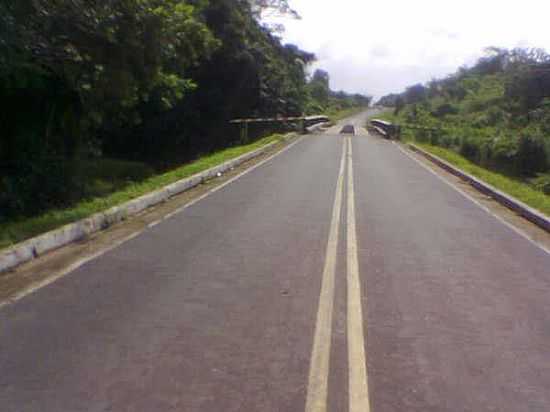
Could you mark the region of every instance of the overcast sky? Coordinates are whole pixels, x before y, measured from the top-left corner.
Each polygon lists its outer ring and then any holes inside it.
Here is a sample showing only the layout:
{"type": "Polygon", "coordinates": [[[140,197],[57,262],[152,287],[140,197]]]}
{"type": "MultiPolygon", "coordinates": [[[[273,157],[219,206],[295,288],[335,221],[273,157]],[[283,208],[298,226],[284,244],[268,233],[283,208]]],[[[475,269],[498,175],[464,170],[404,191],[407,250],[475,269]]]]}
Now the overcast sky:
{"type": "Polygon", "coordinates": [[[550,2],[546,0],[525,0],[521,1],[501,0],[395,0],[389,1],[349,0],[289,0],[290,5],[302,16],[301,20],[278,19],[287,27],[283,39],[317,55],[318,61],[315,66],[323,68],[331,74],[331,89],[370,94],[378,98],[390,92],[397,92],[414,83],[423,82],[455,72],[461,65],[473,63],[482,53],[484,48],[489,46],[508,47],[538,47],[550,49],[550,2]]]}

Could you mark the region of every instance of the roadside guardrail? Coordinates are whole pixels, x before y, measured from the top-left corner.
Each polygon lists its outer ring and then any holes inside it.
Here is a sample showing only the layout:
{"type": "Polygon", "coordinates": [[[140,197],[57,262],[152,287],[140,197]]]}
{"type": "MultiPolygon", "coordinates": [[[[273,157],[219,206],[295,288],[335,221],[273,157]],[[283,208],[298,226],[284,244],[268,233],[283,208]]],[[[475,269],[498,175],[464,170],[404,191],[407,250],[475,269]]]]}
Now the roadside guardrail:
{"type": "MultiPolygon", "coordinates": [[[[15,268],[19,265],[30,261],[51,251],[71,243],[84,239],[93,234],[106,229],[111,226],[139,213],[151,207],[162,203],[177,195],[195,187],[250,160],[262,155],[277,145],[276,141],[264,146],[189,177],[170,184],[164,187],[104,211],[96,213],[91,216],[66,225],[21,242],[0,251],[0,273],[6,272],[15,268]]],[[[288,133],[284,138],[285,142],[295,138],[297,133],[288,133]]]]}
{"type": "Polygon", "coordinates": [[[399,140],[401,132],[401,127],[386,121],[378,119],[371,119],[369,122],[368,129],[377,133],[386,138],[391,139],[395,139],[399,140]]]}
{"type": "Polygon", "coordinates": [[[229,122],[231,124],[237,124],[241,126],[241,142],[248,142],[248,134],[249,124],[256,123],[298,123],[298,130],[302,133],[308,132],[308,128],[321,123],[326,123],[330,121],[329,117],[322,115],[314,115],[312,116],[299,116],[283,117],[283,116],[267,118],[250,118],[234,119],[229,122]]]}
{"type": "Polygon", "coordinates": [[[546,231],[550,233],[550,217],[534,209],[522,202],[506,194],[492,186],[454,166],[435,155],[434,155],[411,143],[408,143],[408,147],[413,151],[421,155],[433,163],[450,173],[465,181],[482,193],[492,198],[501,204],[505,206],[546,231]]]}

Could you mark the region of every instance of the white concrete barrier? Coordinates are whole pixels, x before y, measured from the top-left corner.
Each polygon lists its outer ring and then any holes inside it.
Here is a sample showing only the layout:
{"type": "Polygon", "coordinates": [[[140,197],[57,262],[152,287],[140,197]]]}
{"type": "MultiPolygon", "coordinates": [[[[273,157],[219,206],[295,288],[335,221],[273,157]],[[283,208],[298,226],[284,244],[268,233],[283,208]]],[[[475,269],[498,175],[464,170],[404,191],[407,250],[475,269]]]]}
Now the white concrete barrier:
{"type": "Polygon", "coordinates": [[[306,131],[309,133],[316,133],[320,131],[323,128],[331,125],[331,122],[322,122],[306,128],[306,131]]]}
{"type": "MultiPolygon", "coordinates": [[[[203,182],[211,179],[245,162],[263,154],[275,146],[278,142],[273,142],[256,150],[242,155],[212,168],[176,182],[127,202],[73,223],[69,224],[19,243],[0,252],[0,273],[10,270],[21,264],[29,261],[48,252],[63,246],[82,239],[94,233],[109,227],[143,211],[148,208],[166,201],[171,197],[197,186],[203,182]]],[[[294,137],[295,133],[286,134],[283,140],[288,140],[294,137]]]]}
{"type": "Polygon", "coordinates": [[[451,164],[413,144],[409,143],[408,146],[414,151],[419,153],[443,169],[469,183],[478,190],[483,193],[509,208],[546,231],[550,233],[550,217],[534,209],[522,202],[506,194],[490,185],[452,165],[451,164]]]}

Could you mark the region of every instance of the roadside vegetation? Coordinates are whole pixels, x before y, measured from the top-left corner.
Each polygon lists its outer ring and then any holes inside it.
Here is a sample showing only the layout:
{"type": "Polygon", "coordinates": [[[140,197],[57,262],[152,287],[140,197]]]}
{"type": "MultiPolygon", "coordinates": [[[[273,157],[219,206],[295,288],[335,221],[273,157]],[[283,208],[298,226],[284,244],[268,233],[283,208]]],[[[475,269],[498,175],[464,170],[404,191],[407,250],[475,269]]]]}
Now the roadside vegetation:
{"type": "MultiPolygon", "coordinates": [[[[102,2],[79,0],[5,0],[0,3],[0,99],[3,109],[0,113],[0,236],[3,245],[67,222],[128,198],[129,193],[143,193],[184,165],[198,158],[223,161],[228,153],[238,153],[251,147],[240,141],[239,127],[228,123],[232,118],[337,113],[369,104],[369,97],[330,91],[328,73],[318,69],[311,77],[307,71],[316,56],[293,45],[282,44],[275,29],[262,25],[262,14],[275,10],[295,16],[286,1],[234,0],[133,0],[102,2]],[[14,224],[31,219],[30,230],[13,231],[14,224]]],[[[255,125],[249,131],[250,142],[263,142],[262,137],[289,130],[289,125],[255,125]]]]}
{"type": "Polygon", "coordinates": [[[532,207],[541,211],[550,217],[550,199],[548,195],[519,179],[501,174],[482,167],[470,161],[459,154],[452,150],[426,143],[420,143],[416,142],[415,144],[425,150],[456,166],[462,170],[476,177],[502,191],[514,197],[532,207]]]}
{"type": "Polygon", "coordinates": [[[257,149],[269,143],[280,141],[283,136],[279,134],[274,134],[245,145],[241,145],[218,151],[176,168],[167,172],[153,175],[149,169],[140,165],[128,165],[128,168],[122,166],[123,173],[113,180],[113,176],[121,166],[119,162],[115,162],[109,167],[110,160],[105,160],[103,166],[109,169],[98,171],[93,175],[98,179],[96,184],[101,188],[104,185],[114,185],[113,181],[120,185],[115,189],[110,188],[104,192],[99,189],[97,196],[90,196],[68,208],[52,209],[42,214],[31,217],[15,219],[11,221],[0,223],[0,248],[8,247],[13,244],[61,226],[87,217],[143,195],[190,176],[257,149]],[[134,170],[136,174],[133,180],[128,178],[127,170],[134,170]]]}
{"type": "Polygon", "coordinates": [[[443,79],[430,81],[427,85],[418,84],[410,87],[403,93],[385,96],[378,103],[391,109],[380,116],[402,126],[402,138],[420,143],[423,147],[492,184],[498,188],[511,194],[530,205],[549,214],[550,210],[550,55],[541,50],[516,49],[512,50],[489,48],[485,56],[470,68],[462,67],[453,75],[443,79]]]}

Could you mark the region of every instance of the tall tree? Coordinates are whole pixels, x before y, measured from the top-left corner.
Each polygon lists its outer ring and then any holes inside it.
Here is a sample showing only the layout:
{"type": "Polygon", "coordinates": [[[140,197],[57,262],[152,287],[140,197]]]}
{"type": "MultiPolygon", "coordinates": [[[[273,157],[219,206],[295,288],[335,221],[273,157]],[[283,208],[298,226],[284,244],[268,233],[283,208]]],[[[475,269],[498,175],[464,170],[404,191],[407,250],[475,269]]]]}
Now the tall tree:
{"type": "Polygon", "coordinates": [[[299,14],[295,10],[291,8],[287,0],[248,0],[252,11],[255,16],[260,19],[266,16],[266,14],[278,14],[287,15],[291,16],[295,18],[299,18],[299,14]]]}
{"type": "Polygon", "coordinates": [[[317,69],[314,73],[311,80],[309,84],[309,90],[311,95],[314,100],[318,102],[322,107],[327,107],[329,102],[330,88],[330,78],[329,73],[321,69],[317,69]]]}

